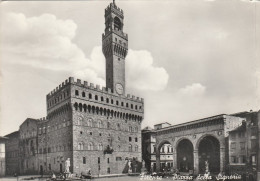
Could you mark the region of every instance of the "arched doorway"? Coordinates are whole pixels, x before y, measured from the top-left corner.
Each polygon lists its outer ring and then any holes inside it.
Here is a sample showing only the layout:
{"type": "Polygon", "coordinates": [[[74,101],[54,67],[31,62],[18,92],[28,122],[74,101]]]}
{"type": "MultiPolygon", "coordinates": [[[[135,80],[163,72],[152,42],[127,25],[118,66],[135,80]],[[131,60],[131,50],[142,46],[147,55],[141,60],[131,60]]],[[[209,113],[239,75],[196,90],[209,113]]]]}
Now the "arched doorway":
{"type": "Polygon", "coordinates": [[[218,173],[220,172],[220,144],[218,140],[215,137],[211,136],[205,136],[199,143],[199,149],[198,147],[199,155],[199,171],[200,173],[204,173],[206,169],[206,162],[208,162],[208,166],[209,172],[218,173]]]}
{"type": "Polygon", "coordinates": [[[170,171],[173,169],[173,148],[170,142],[166,141],[162,143],[161,143],[157,151],[159,154],[158,156],[159,162],[150,163],[152,168],[154,172],[156,168],[156,164],[159,164],[160,170],[161,172],[165,172],[170,171]]]}
{"type": "Polygon", "coordinates": [[[194,166],[193,149],[193,145],[190,140],[186,139],[184,139],[180,141],[177,146],[177,167],[180,172],[188,172],[189,170],[193,170],[194,166]]]}

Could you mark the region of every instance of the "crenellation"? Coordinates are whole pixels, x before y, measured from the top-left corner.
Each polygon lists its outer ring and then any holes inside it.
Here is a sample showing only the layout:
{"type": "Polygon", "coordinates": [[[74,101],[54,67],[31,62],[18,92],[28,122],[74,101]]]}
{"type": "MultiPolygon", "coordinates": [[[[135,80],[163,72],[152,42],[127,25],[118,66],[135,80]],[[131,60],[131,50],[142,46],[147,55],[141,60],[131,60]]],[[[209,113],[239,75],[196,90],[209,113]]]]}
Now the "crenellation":
{"type": "Polygon", "coordinates": [[[90,88],[93,89],[94,89],[94,84],[92,83],[90,83],[90,88]]]}
{"type": "Polygon", "coordinates": [[[84,87],[87,88],[88,88],[88,82],[86,81],[84,81],[84,87]]]}
{"type": "Polygon", "coordinates": [[[96,89],[100,91],[101,89],[100,90],[100,85],[96,85],[96,89]]]}
{"type": "Polygon", "coordinates": [[[74,78],[73,77],[69,77],[69,83],[74,83],[74,78]]]}
{"type": "Polygon", "coordinates": [[[81,85],[81,79],[77,79],[77,83],[75,84],[80,85],[81,85]]]}

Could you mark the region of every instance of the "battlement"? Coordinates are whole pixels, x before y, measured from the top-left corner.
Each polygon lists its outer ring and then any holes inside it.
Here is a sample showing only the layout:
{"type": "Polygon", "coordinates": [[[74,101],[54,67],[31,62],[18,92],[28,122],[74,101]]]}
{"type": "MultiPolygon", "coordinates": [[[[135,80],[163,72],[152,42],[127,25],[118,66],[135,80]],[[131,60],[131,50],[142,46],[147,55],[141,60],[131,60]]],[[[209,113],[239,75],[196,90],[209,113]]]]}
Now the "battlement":
{"type": "MultiPolygon", "coordinates": [[[[107,94],[112,94],[118,96],[110,88],[99,86],[101,85],[96,85],[93,83],[88,83],[87,81],[83,81],[80,79],[74,79],[74,77],[70,77],[67,79],[58,86],[52,91],[48,94],[47,93],[47,98],[49,98],[56,94],[57,93],[66,86],[70,84],[79,86],[83,87],[87,89],[94,90],[107,94]]],[[[128,94],[125,96],[126,95],[122,95],[122,97],[127,99],[130,100],[138,102],[144,102],[144,99],[139,97],[137,97],[133,95],[128,94]]]]}
{"type": "Polygon", "coordinates": [[[123,16],[123,10],[116,6],[117,5],[113,3],[109,3],[111,4],[108,6],[107,7],[105,10],[105,16],[109,14],[110,14],[111,11],[115,11],[115,13],[117,13],[122,16],[123,16]]]}
{"type": "Polygon", "coordinates": [[[43,122],[48,121],[48,118],[46,117],[41,117],[43,118],[39,118],[38,121],[43,122]]]}
{"type": "Polygon", "coordinates": [[[121,31],[119,31],[114,29],[112,30],[108,30],[104,33],[106,34],[102,33],[102,40],[104,40],[107,36],[113,32],[119,36],[127,40],[128,40],[128,34],[121,31]]]}

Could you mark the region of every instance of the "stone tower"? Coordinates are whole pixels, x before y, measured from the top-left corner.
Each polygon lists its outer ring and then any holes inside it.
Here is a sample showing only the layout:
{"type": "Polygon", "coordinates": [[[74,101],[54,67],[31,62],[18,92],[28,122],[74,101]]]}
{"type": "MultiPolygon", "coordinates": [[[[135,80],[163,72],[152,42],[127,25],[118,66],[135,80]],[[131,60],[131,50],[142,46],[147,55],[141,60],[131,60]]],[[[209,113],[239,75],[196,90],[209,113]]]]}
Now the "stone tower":
{"type": "Polygon", "coordinates": [[[106,87],[111,89],[115,93],[121,95],[125,95],[125,58],[127,54],[128,48],[128,35],[123,32],[123,28],[124,24],[123,23],[124,17],[123,10],[117,7],[114,1],[105,9],[105,32],[102,36],[102,43],[103,53],[106,59],[106,87]]]}

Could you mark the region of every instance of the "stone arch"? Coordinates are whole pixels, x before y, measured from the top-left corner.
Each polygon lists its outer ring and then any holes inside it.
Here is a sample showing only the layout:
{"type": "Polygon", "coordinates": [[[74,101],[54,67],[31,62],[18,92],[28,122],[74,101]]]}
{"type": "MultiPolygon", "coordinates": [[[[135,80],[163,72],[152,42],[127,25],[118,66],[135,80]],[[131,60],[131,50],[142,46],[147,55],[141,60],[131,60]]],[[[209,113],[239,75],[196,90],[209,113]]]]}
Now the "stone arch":
{"type": "Polygon", "coordinates": [[[178,139],[175,144],[176,159],[177,169],[181,172],[189,172],[189,170],[194,170],[194,145],[192,141],[188,138],[187,137],[183,137],[183,138],[178,139]]]}
{"type": "Polygon", "coordinates": [[[219,138],[214,134],[206,133],[208,134],[204,134],[199,137],[196,142],[194,146],[196,147],[194,147],[196,151],[197,149],[198,151],[199,144],[203,138],[208,137],[206,136],[211,136],[218,140],[219,144],[220,144],[220,148],[224,148],[225,147],[225,143],[223,141],[222,143],[220,139],[219,141],[219,138]]]}
{"type": "Polygon", "coordinates": [[[96,114],[99,115],[99,107],[96,107],[96,114]]]}
{"type": "Polygon", "coordinates": [[[203,173],[207,171],[215,173],[219,173],[222,170],[220,165],[221,161],[220,153],[221,151],[221,141],[213,134],[205,134],[198,139],[196,144],[198,153],[198,166],[199,170],[197,170],[201,173],[203,173]]]}
{"type": "Polygon", "coordinates": [[[85,103],[83,106],[84,112],[87,112],[87,105],[85,103]]]}
{"type": "Polygon", "coordinates": [[[89,105],[87,106],[88,110],[88,113],[91,113],[91,105],[89,105]]]}
{"type": "MultiPolygon", "coordinates": [[[[162,141],[156,143],[156,163],[153,163],[151,166],[151,171],[155,171],[156,169],[157,173],[159,171],[164,171],[162,170],[168,167],[168,162],[166,166],[166,161],[165,163],[160,161],[161,154],[160,152],[163,145],[168,144],[173,145],[172,141],[167,139],[165,139],[161,140],[162,141]]],[[[174,166],[173,165],[173,159],[170,164],[170,167],[174,166]]]]}
{"type": "Polygon", "coordinates": [[[82,112],[82,103],[79,103],[79,111],[82,112]]]}
{"type": "Polygon", "coordinates": [[[100,111],[100,115],[103,115],[103,108],[101,106],[100,111]]]}
{"type": "Polygon", "coordinates": [[[78,103],[76,102],[75,101],[74,106],[74,107],[77,112],[78,108],[78,103]]]}
{"type": "Polygon", "coordinates": [[[92,112],[94,115],[95,111],[95,106],[92,106],[92,112]]]}

